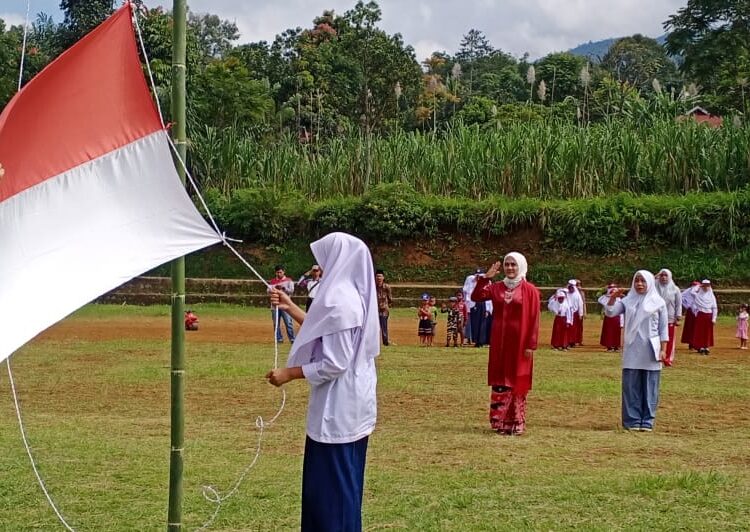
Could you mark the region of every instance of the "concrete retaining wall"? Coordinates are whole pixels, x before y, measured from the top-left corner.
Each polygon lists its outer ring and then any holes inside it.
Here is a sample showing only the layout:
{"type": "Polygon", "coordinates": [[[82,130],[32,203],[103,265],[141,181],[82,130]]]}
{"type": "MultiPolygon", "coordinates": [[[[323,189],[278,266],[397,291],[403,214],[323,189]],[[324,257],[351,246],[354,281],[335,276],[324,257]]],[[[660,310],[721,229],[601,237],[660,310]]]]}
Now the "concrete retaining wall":
{"type": "MultiPolygon", "coordinates": [[[[218,279],[186,279],[186,305],[209,302],[217,302],[264,307],[268,304],[265,285],[256,280],[218,279]]],[[[170,304],[171,288],[171,279],[164,277],[138,277],[99,298],[96,302],[105,303],[149,305],[154,304],[170,304]]],[[[398,284],[391,284],[396,307],[416,307],[422,293],[429,293],[437,298],[439,302],[446,300],[462,287],[455,285],[398,284]]],[[[750,289],[715,289],[721,312],[731,314],[736,313],[736,307],[741,302],[750,302],[750,289]]],[[[590,288],[587,292],[587,309],[593,313],[599,313],[601,308],[597,301],[597,291],[590,288]]],[[[544,303],[556,289],[552,287],[540,287],[544,303]]],[[[302,293],[294,297],[298,303],[304,302],[305,297],[302,293]]]]}

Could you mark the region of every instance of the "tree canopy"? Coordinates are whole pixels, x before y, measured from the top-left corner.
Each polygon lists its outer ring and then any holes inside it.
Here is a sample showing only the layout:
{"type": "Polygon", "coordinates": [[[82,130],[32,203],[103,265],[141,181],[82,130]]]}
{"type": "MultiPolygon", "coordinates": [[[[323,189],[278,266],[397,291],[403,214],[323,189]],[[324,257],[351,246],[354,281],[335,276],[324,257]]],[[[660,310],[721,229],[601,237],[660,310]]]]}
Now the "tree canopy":
{"type": "MultiPolygon", "coordinates": [[[[747,116],[748,82],[750,78],[750,4],[745,0],[690,0],[664,23],[669,31],[666,48],[654,40],[638,34],[617,40],[598,64],[567,52],[555,52],[531,62],[527,56],[518,58],[494,46],[483,32],[473,27],[460,39],[455,55],[439,49],[426,58],[417,58],[414,49],[398,34],[390,34],[380,27],[382,12],[377,2],[360,0],[342,14],[326,9],[304,27],[288,28],[272,40],[239,44],[238,26],[211,13],[189,13],[187,61],[188,79],[189,129],[238,127],[251,134],[274,138],[291,134],[304,143],[337,136],[343,132],[384,133],[411,129],[438,130],[455,122],[489,125],[541,116],[586,123],[642,109],[682,108],[668,103],[690,94],[690,101],[715,112],[747,116]]],[[[59,24],[42,13],[32,25],[28,37],[24,82],[112,12],[113,0],[60,0],[64,18],[59,24]]],[[[143,37],[163,109],[169,111],[171,68],[171,13],[161,8],[147,10],[138,2],[143,37]]],[[[16,91],[22,27],[9,27],[0,20],[0,105],[4,105],[16,91]]]]}

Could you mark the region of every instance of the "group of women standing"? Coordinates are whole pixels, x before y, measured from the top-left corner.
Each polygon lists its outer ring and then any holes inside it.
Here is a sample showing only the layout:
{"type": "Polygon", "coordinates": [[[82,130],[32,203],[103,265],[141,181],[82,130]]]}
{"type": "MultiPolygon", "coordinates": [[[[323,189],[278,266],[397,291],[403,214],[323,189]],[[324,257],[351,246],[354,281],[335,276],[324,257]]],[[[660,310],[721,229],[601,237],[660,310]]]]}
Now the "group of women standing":
{"type": "MultiPolygon", "coordinates": [[[[305,313],[283,291],[271,289],[271,303],[288,312],[301,326],[286,367],[268,371],[268,381],[277,387],[295,379],[306,379],[310,386],[302,485],[302,530],[361,530],[361,507],[368,440],[376,421],[376,369],[374,360],[380,351],[380,335],[374,274],[370,252],[362,241],[344,233],[333,233],[310,245],[316,260],[329,273],[320,284],[315,301],[305,313]]],[[[540,291],[526,279],[528,265],[524,255],[512,251],[477,277],[470,298],[475,302],[492,302],[493,309],[487,378],[490,388],[489,423],[501,435],[519,435],[525,431],[527,394],[532,389],[533,359],[538,345],[541,299],[540,291]],[[501,282],[491,282],[501,271],[505,274],[501,282]]],[[[661,363],[667,360],[671,313],[662,294],[676,295],[668,272],[666,287],[659,288],[653,274],[641,269],[634,275],[629,293],[611,286],[605,306],[606,318],[623,318],[625,331],[622,364],[622,425],[626,430],[649,431],[653,429],[659,392],[661,363]]],[[[699,290],[688,292],[690,312],[695,311],[692,342],[701,341],[701,324],[715,319],[715,301],[703,282],[699,290]]],[[[573,311],[565,291],[559,291],[555,298],[557,311],[568,326],[574,323],[573,311]]],[[[686,294],[680,294],[682,305],[686,294]]]]}
{"type": "Polygon", "coordinates": [[[710,280],[706,279],[700,282],[694,281],[691,287],[682,292],[681,297],[682,305],[685,309],[685,316],[684,325],[681,337],[681,342],[687,344],[690,350],[697,350],[699,354],[708,355],[714,343],[713,332],[713,326],[716,322],[718,311],[717,301],[713,292],[710,280]]]}
{"type": "MultiPolygon", "coordinates": [[[[627,430],[647,432],[653,430],[658,400],[662,364],[670,365],[674,357],[675,329],[681,318],[683,305],[688,309],[691,345],[705,354],[713,343],[713,324],[716,318],[716,302],[707,280],[683,294],[673,282],[671,270],[663,269],[655,277],[650,271],[640,270],[634,275],[629,292],[614,285],[608,286],[607,293],[600,300],[605,309],[605,321],[601,341],[612,350],[619,350],[622,328],[624,328],[621,398],[622,406],[622,426],[627,430]]],[[[508,253],[501,262],[494,263],[483,276],[479,276],[471,298],[476,301],[492,301],[494,309],[489,353],[488,382],[490,393],[489,421],[492,428],[501,434],[514,435],[524,433],[527,395],[532,386],[533,358],[538,342],[540,306],[540,292],[526,278],[528,267],[525,257],[518,253],[508,253]],[[501,283],[490,283],[502,268],[505,274],[501,283]]],[[[560,289],[550,298],[549,307],[555,315],[552,338],[553,349],[567,349],[572,343],[567,335],[573,328],[575,316],[569,290],[560,289]]]]}

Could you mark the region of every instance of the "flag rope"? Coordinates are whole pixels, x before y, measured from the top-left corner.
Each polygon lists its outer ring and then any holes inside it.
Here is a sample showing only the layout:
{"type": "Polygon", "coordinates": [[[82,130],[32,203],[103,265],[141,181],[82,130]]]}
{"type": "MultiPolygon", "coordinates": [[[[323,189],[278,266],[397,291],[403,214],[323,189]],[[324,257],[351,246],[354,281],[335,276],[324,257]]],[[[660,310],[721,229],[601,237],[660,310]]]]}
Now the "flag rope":
{"type": "MultiPolygon", "coordinates": [[[[224,502],[236,494],[248,473],[255,465],[260,457],[264,430],[272,425],[283,412],[286,402],[286,389],[280,388],[281,400],[279,408],[275,415],[267,422],[260,416],[256,417],[255,425],[259,430],[258,439],[255,454],[251,461],[244,469],[227,493],[222,496],[215,487],[208,485],[202,485],[202,494],[204,499],[216,505],[213,513],[207,521],[196,530],[200,531],[207,529],[212,525],[219,513],[224,502]]],[[[190,185],[215,231],[219,236],[223,245],[227,247],[267,288],[272,289],[270,285],[229,241],[242,242],[239,240],[231,239],[222,231],[209,208],[193,176],[170,136],[165,134],[174,155],[183,170],[190,185]]],[[[141,33],[136,6],[131,3],[134,23],[136,28],[142,54],[146,64],[152,91],[157,107],[161,124],[166,129],[150,64],[141,33]]],[[[274,314],[274,362],[273,369],[278,369],[279,345],[278,341],[280,310],[276,306],[274,314]]]]}
{"type": "MultiPolygon", "coordinates": [[[[268,421],[264,421],[262,416],[256,416],[255,424],[259,431],[255,455],[225,495],[221,495],[215,487],[208,485],[201,486],[203,497],[216,505],[212,516],[196,530],[205,530],[213,524],[224,502],[236,494],[248,473],[256,464],[260,456],[264,431],[274,423],[284,410],[286,402],[286,391],[282,387],[280,406],[274,416],[268,421]]],[[[172,150],[184,170],[190,184],[212,225],[224,245],[228,247],[249,270],[270,290],[271,286],[245,258],[231,245],[230,241],[240,242],[242,241],[229,238],[220,228],[199,190],[196,182],[179,153],[171,138],[165,133],[172,150]]],[[[23,442],[39,485],[51,507],[61,523],[68,531],[75,532],[62,515],[51,497],[39,472],[29,443],[23,422],[19,402],[9,358],[6,362],[16,413],[23,442]]],[[[134,24],[136,28],[139,43],[147,68],[150,83],[162,127],[166,129],[152,72],[139,25],[136,6],[131,3],[134,24]]],[[[30,7],[31,0],[27,0],[27,9],[19,71],[18,91],[20,91],[22,84],[30,7]]],[[[276,306],[274,320],[274,369],[278,369],[279,346],[276,334],[279,329],[279,308],[276,306]]]]}
{"type": "MultiPolygon", "coordinates": [[[[48,491],[44,482],[40,474],[29,443],[24,424],[14,378],[10,362],[10,356],[5,360],[9,379],[14,405],[19,428],[23,443],[37,481],[50,506],[63,526],[70,532],[75,532],[62,515],[48,491]]],[[[17,91],[21,90],[23,78],[26,45],[27,41],[31,0],[27,0],[27,8],[23,34],[17,91]]]]}

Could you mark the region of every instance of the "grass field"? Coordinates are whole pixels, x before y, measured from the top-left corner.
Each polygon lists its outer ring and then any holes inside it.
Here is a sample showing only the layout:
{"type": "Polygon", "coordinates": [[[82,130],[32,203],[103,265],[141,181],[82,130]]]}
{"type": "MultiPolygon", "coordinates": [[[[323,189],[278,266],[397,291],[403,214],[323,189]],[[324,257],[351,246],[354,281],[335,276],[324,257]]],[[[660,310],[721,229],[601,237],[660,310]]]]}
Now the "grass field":
{"type": "MultiPolygon", "coordinates": [[[[527,435],[503,438],[490,431],[487,423],[486,349],[418,348],[414,312],[399,309],[391,319],[394,343],[379,359],[379,420],[369,446],[363,522],[366,530],[749,530],[750,521],[750,353],[735,348],[733,319],[721,317],[717,345],[709,358],[678,350],[676,366],[663,371],[661,401],[654,434],[623,432],[619,427],[620,358],[597,348],[599,319],[586,321],[586,347],[565,354],[541,348],[535,359],[535,384],[529,398],[527,435]]],[[[89,306],[50,330],[13,356],[12,364],[30,442],[46,485],[71,525],[78,530],[164,530],[166,521],[169,437],[169,310],[165,307],[89,306]]],[[[280,392],[264,382],[263,375],[274,361],[268,310],[206,305],[197,307],[202,330],[188,334],[184,530],[195,530],[211,516],[214,507],[202,498],[200,485],[211,484],[224,493],[252,460],[257,442],[256,416],[272,417],[279,405],[280,392]]],[[[265,435],[261,457],[235,495],[224,504],[211,530],[297,530],[307,388],[304,382],[288,384],[286,409],[265,435]]],[[[0,384],[0,531],[62,530],[37,485],[19,436],[6,368],[1,369],[0,384]]],[[[548,341],[550,321],[545,319],[541,338],[548,341]]],[[[289,349],[282,345],[282,361],[289,349]]]]}

